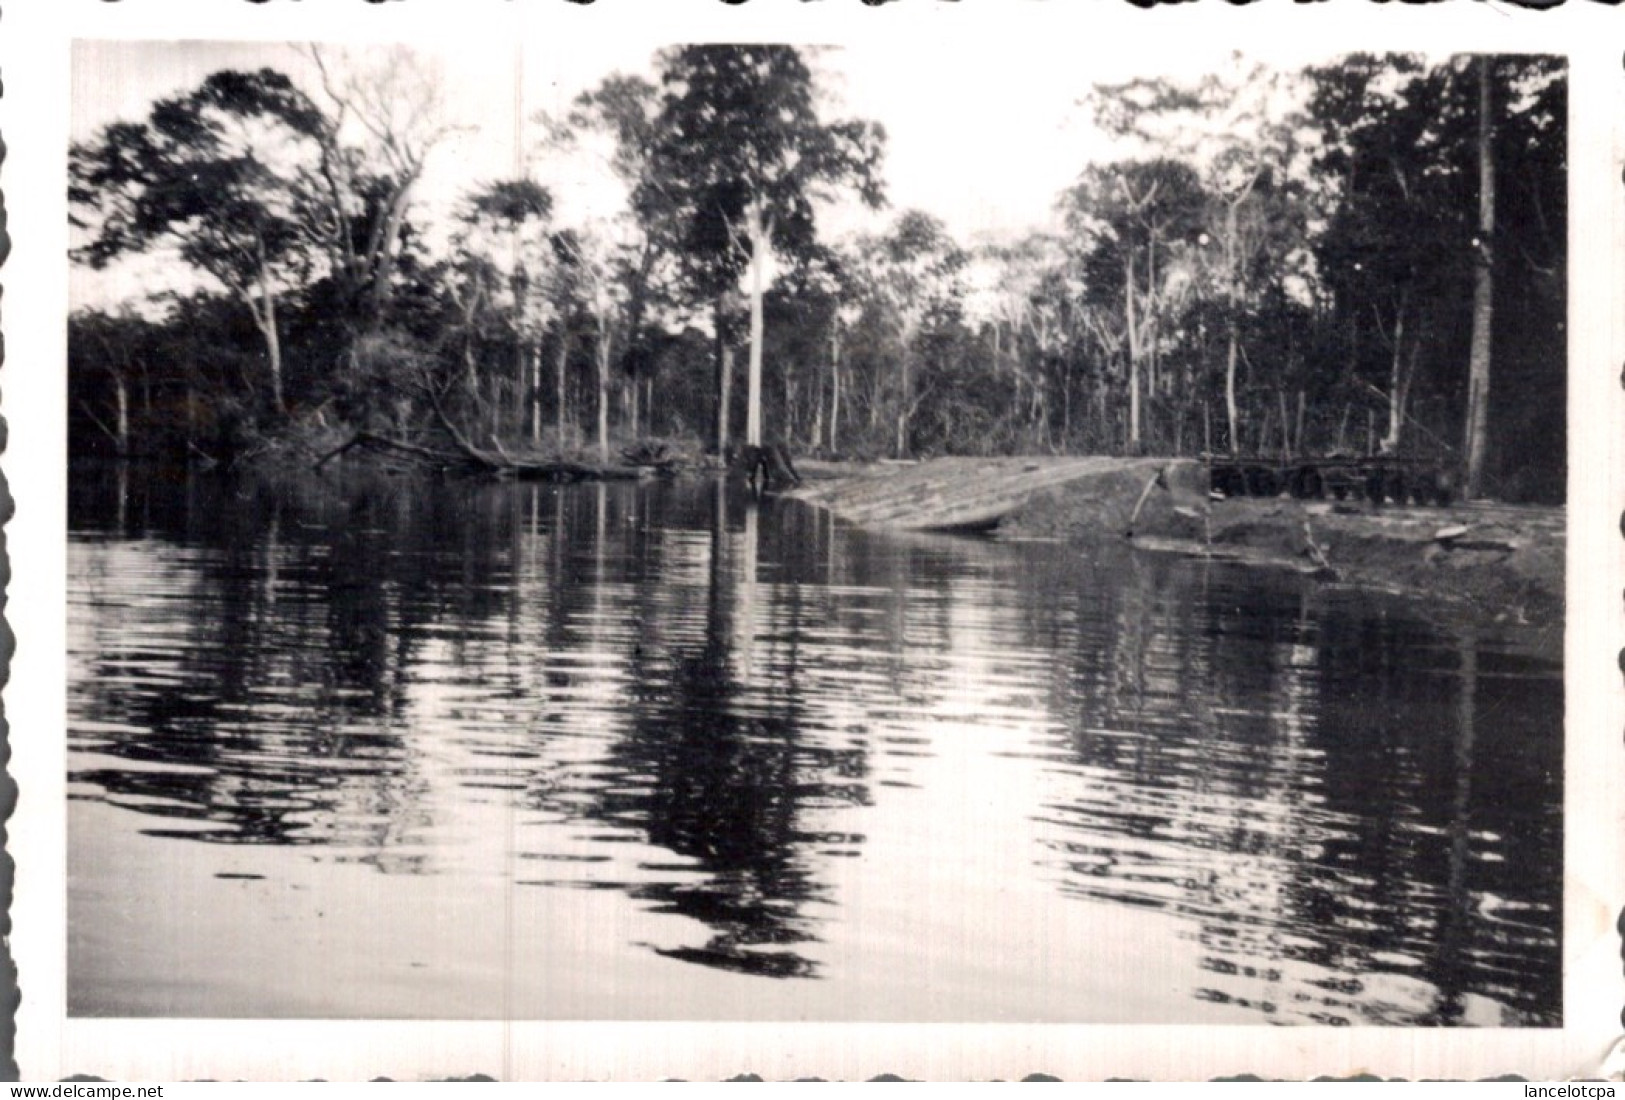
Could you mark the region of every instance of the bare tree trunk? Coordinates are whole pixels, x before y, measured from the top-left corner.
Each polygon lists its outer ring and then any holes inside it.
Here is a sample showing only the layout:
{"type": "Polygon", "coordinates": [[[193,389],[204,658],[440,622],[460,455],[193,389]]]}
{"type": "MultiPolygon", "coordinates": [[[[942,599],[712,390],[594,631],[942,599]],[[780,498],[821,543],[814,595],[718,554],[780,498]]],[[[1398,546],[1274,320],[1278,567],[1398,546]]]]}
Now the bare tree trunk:
{"type": "Polygon", "coordinates": [[[831,400],[828,443],[831,454],[837,453],[838,441],[838,431],[841,405],[840,338],[839,323],[832,328],[831,347],[831,400]]]}
{"type": "Polygon", "coordinates": [[[1106,381],[1102,376],[1094,387],[1094,402],[1095,406],[1094,417],[1097,426],[1098,438],[1103,446],[1108,446],[1112,436],[1111,425],[1108,410],[1108,403],[1109,395],[1106,381]]]}
{"type": "Polygon", "coordinates": [[[119,456],[124,457],[130,453],[129,440],[129,399],[127,382],[122,372],[115,371],[113,375],[115,383],[116,412],[115,431],[115,442],[119,456]]]}
{"type": "Polygon", "coordinates": [[[1070,358],[1068,358],[1062,379],[1063,413],[1062,424],[1062,449],[1067,452],[1071,452],[1071,377],[1070,358]]]}
{"type": "Polygon", "coordinates": [[[1397,453],[1402,440],[1407,388],[1404,360],[1405,305],[1403,299],[1396,317],[1391,362],[1391,374],[1388,398],[1388,430],[1380,445],[1383,453],[1397,453]]]}
{"type": "Polygon", "coordinates": [[[496,441],[500,434],[501,418],[501,398],[500,389],[501,381],[496,370],[492,370],[489,380],[490,393],[488,403],[489,416],[488,431],[488,441],[496,441]]]}
{"type": "Polygon", "coordinates": [[[248,302],[255,322],[266,344],[268,370],[274,409],[279,413],[287,412],[283,394],[281,353],[275,293],[270,283],[269,274],[262,265],[258,279],[258,297],[245,291],[244,296],[248,302]]]}
{"type": "Polygon", "coordinates": [[[538,447],[541,441],[543,416],[541,390],[542,357],[541,347],[533,348],[529,361],[530,365],[528,390],[530,402],[530,438],[533,447],[538,447]]]}
{"type": "MultiPolygon", "coordinates": [[[[1020,364],[1019,332],[1011,333],[1016,339],[1017,347],[1013,356],[1014,363],[1011,371],[1012,383],[1011,399],[1007,415],[1012,422],[1018,419],[1021,404],[1022,376],[1020,364]]],[[[1001,328],[996,320],[993,327],[994,343],[994,359],[996,375],[1001,361],[1003,357],[1002,350],[1001,328]]]]}
{"type": "Polygon", "coordinates": [[[1466,461],[1465,494],[1470,498],[1481,496],[1487,441],[1487,418],[1491,367],[1493,308],[1493,242],[1495,230],[1495,172],[1493,148],[1492,75],[1490,56],[1484,55],[1479,58],[1479,107],[1478,152],[1480,183],[1479,219],[1474,270],[1474,293],[1466,432],[1466,461]]]}
{"type": "Polygon", "coordinates": [[[810,432],[811,443],[815,447],[820,446],[824,438],[825,410],[825,389],[821,379],[815,374],[811,381],[814,393],[814,403],[813,420],[810,432]]]}
{"type": "Polygon", "coordinates": [[[524,434],[524,422],[527,405],[526,383],[528,379],[527,349],[524,340],[516,334],[516,342],[514,372],[514,391],[512,396],[513,436],[522,439],[524,434]]]}
{"type": "Polygon", "coordinates": [[[1153,398],[1158,395],[1160,379],[1158,316],[1158,293],[1156,267],[1156,239],[1153,233],[1148,241],[1147,290],[1145,309],[1147,328],[1150,339],[1147,354],[1148,377],[1147,382],[1147,396],[1153,398]]]}
{"type": "Polygon", "coordinates": [[[286,412],[283,388],[282,362],[275,296],[267,287],[265,291],[265,301],[266,321],[264,333],[266,339],[274,409],[281,414],[286,412]]]}
{"type": "Polygon", "coordinates": [[[465,377],[470,399],[477,404],[480,397],[476,359],[473,352],[472,340],[465,337],[463,348],[463,356],[465,371],[465,377]]]}
{"type": "Polygon", "coordinates": [[[1228,323],[1226,373],[1226,406],[1228,429],[1229,449],[1232,455],[1240,454],[1239,421],[1239,414],[1236,395],[1236,382],[1239,338],[1238,327],[1233,316],[1228,323]]]}
{"type": "Polygon", "coordinates": [[[600,464],[608,465],[608,413],[611,340],[607,318],[601,316],[599,322],[597,385],[598,392],[597,411],[597,438],[600,464]]]}
{"type": "Polygon", "coordinates": [[[1225,262],[1230,294],[1227,315],[1226,401],[1231,455],[1239,454],[1239,415],[1236,396],[1236,381],[1239,344],[1239,322],[1237,315],[1240,297],[1240,274],[1237,268],[1236,255],[1238,206],[1253,186],[1250,182],[1247,187],[1235,201],[1227,203],[1226,216],[1225,262]]]}
{"type": "Polygon", "coordinates": [[[561,450],[565,447],[567,412],[567,370],[570,347],[570,335],[567,323],[561,326],[558,355],[556,362],[556,425],[557,437],[556,444],[561,450]]]}
{"type": "Polygon", "coordinates": [[[420,164],[401,181],[391,199],[382,234],[379,238],[370,292],[371,315],[374,321],[381,321],[392,293],[391,281],[395,260],[395,247],[400,235],[409,203],[410,193],[421,169],[420,164]]]}
{"type": "Polygon", "coordinates": [[[900,398],[896,416],[894,449],[896,458],[905,458],[906,448],[907,425],[912,397],[911,389],[909,340],[905,337],[900,357],[900,398]]]}
{"type": "Polygon", "coordinates": [[[1140,408],[1139,375],[1140,351],[1134,304],[1135,291],[1133,258],[1130,252],[1125,259],[1125,318],[1129,348],[1129,451],[1138,452],[1140,444],[1140,408]]]}
{"type": "Polygon", "coordinates": [[[768,226],[761,200],[757,198],[748,207],[747,230],[751,247],[750,270],[750,334],[747,400],[746,444],[750,446],[760,446],[762,437],[761,411],[762,365],[764,327],[763,304],[765,289],[765,267],[770,246],[768,226]]]}
{"type": "Polygon", "coordinates": [[[730,441],[730,400],[733,369],[733,351],[725,333],[725,298],[720,293],[714,302],[714,322],[717,345],[716,356],[717,369],[716,388],[716,438],[718,455],[725,455],[730,441]]]}
{"type": "Polygon", "coordinates": [[[1304,454],[1304,445],[1303,440],[1306,410],[1306,392],[1300,388],[1297,394],[1297,403],[1294,436],[1294,452],[1300,454],[1304,454]]]}
{"type": "Polygon", "coordinates": [[[793,376],[789,369],[781,369],[783,410],[783,428],[780,436],[788,445],[794,438],[799,416],[799,410],[793,376]]]}

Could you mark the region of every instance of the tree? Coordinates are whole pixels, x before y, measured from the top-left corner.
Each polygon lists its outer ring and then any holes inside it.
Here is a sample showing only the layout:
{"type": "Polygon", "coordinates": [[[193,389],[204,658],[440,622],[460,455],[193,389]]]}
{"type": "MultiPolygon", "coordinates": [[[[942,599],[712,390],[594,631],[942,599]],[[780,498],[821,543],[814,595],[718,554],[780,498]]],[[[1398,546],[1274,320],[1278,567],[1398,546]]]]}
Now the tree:
{"type": "Polygon", "coordinates": [[[116,455],[123,457],[133,453],[131,434],[131,387],[134,375],[145,372],[145,352],[155,326],[127,308],[115,315],[98,310],[79,311],[69,318],[69,358],[78,368],[74,373],[77,409],[109,439],[116,455]],[[111,389],[111,408],[99,404],[101,395],[91,392],[84,380],[104,372],[111,389]]]}
{"type": "Polygon", "coordinates": [[[1196,168],[1210,205],[1201,242],[1218,244],[1218,255],[1203,265],[1196,288],[1203,298],[1216,291],[1225,333],[1224,393],[1229,447],[1233,454],[1239,448],[1241,435],[1237,383],[1244,320],[1265,286],[1290,274],[1292,252],[1300,248],[1306,235],[1301,180],[1308,170],[1296,139],[1302,81],[1256,63],[1248,63],[1237,53],[1229,66],[1186,83],[1144,77],[1116,85],[1097,85],[1089,102],[1100,128],[1142,155],[1150,149],[1196,168]]]}
{"type": "Polygon", "coordinates": [[[571,276],[594,322],[597,393],[596,435],[600,463],[608,463],[608,413],[611,370],[617,343],[624,342],[627,330],[632,280],[628,272],[638,263],[639,247],[624,220],[587,225],[555,238],[560,248],[567,251],[571,258],[571,276]]]}
{"type": "Polygon", "coordinates": [[[866,282],[876,302],[884,306],[894,327],[897,344],[897,391],[893,413],[893,450],[898,458],[909,453],[909,423],[920,401],[914,361],[920,337],[928,324],[956,316],[964,293],[960,276],[968,259],[938,218],[917,210],[909,210],[900,215],[887,235],[868,243],[866,282]]]}
{"type": "Polygon", "coordinates": [[[1062,435],[1070,433],[1072,365],[1069,346],[1081,333],[1079,309],[1086,291],[1080,273],[1062,238],[1046,232],[1033,232],[1009,244],[997,244],[981,247],[976,264],[980,320],[992,341],[991,358],[994,375],[1008,375],[1010,405],[1006,416],[1012,430],[1030,446],[1050,446],[1050,395],[1058,368],[1063,420],[1062,435]]]}
{"type": "Polygon", "coordinates": [[[1468,497],[1478,497],[1482,491],[1487,435],[1493,313],[1493,277],[1496,210],[1492,57],[1485,55],[1477,60],[1478,109],[1477,148],[1479,187],[1478,231],[1474,239],[1474,285],[1471,345],[1465,435],[1466,468],[1464,489],[1468,497]]]}
{"type": "MultiPolygon", "coordinates": [[[[483,274],[466,292],[470,308],[477,300],[482,280],[493,297],[506,282],[508,323],[514,347],[513,408],[515,429],[522,432],[528,408],[532,442],[539,440],[541,416],[540,397],[540,343],[542,334],[557,312],[549,286],[553,256],[550,221],[554,201],[549,191],[534,180],[522,177],[488,183],[470,195],[460,219],[464,226],[460,245],[469,254],[474,273],[483,274]]],[[[471,390],[477,396],[472,357],[465,352],[471,390]]],[[[498,404],[494,384],[491,400],[493,431],[496,425],[498,404]]]]}
{"type": "Polygon", "coordinates": [[[865,293],[862,258],[850,246],[821,247],[796,271],[798,277],[786,296],[799,303],[812,346],[827,345],[827,350],[813,351],[808,358],[827,365],[827,376],[813,374],[814,408],[809,438],[814,446],[825,447],[832,453],[837,452],[843,403],[843,335],[857,320],[865,293]]]}
{"type": "Polygon", "coordinates": [[[827,123],[819,118],[812,74],[800,52],[791,46],[700,45],[680,47],[661,56],[662,99],[653,172],[682,216],[681,244],[694,259],[689,272],[701,296],[718,299],[746,273],[750,308],[750,352],[747,398],[747,444],[761,444],[763,300],[773,255],[804,256],[816,238],[813,199],[831,197],[840,187],[853,186],[862,200],[877,207],[882,200],[878,171],[885,134],[876,124],[855,121],[827,123]]]}
{"type": "Polygon", "coordinates": [[[1446,328],[1440,323],[1462,291],[1472,227],[1460,200],[1462,163],[1452,148],[1445,123],[1454,113],[1448,72],[1406,55],[1383,57],[1356,55],[1332,66],[1310,70],[1313,83],[1308,112],[1323,141],[1314,166],[1333,186],[1333,207],[1324,229],[1313,241],[1318,268],[1335,296],[1338,313],[1347,329],[1351,372],[1358,372],[1370,343],[1361,339],[1362,332],[1373,331],[1386,363],[1387,429],[1380,446],[1387,452],[1400,450],[1411,415],[1411,399],[1429,344],[1446,328]]]}
{"type": "Polygon", "coordinates": [[[1567,63],[1563,57],[1499,55],[1493,66],[1495,217],[1492,343],[1495,379],[1486,408],[1485,486],[1505,497],[1562,501],[1565,489],[1566,373],[1565,342],[1567,275],[1567,63]],[[1542,440],[1538,448],[1523,443],[1542,440]]]}
{"type": "Polygon", "coordinates": [[[1156,390],[1160,333],[1159,302],[1170,251],[1193,242],[1200,232],[1207,198],[1195,170],[1184,162],[1163,158],[1091,167],[1061,199],[1069,233],[1086,254],[1087,279],[1097,293],[1115,293],[1122,304],[1121,332],[1127,348],[1129,404],[1128,448],[1136,452],[1142,446],[1142,375],[1150,393],[1156,390]]]}
{"type": "Polygon", "coordinates": [[[312,205],[312,224],[318,227],[353,308],[358,309],[365,327],[382,321],[393,292],[393,277],[412,197],[432,150],[456,128],[444,122],[440,80],[412,49],[392,47],[370,65],[360,66],[346,59],[339,72],[319,48],[312,45],[308,50],[333,109],[316,132],[323,152],[314,172],[307,173],[303,189],[312,205]],[[352,121],[363,136],[360,147],[346,145],[344,134],[352,121]]]}
{"type": "Polygon", "coordinates": [[[609,167],[628,194],[628,222],[636,228],[635,239],[628,238],[635,257],[624,273],[628,279],[625,328],[619,359],[630,393],[630,422],[635,433],[639,423],[639,381],[652,385],[653,370],[666,337],[649,325],[650,315],[671,311],[674,261],[682,231],[681,214],[669,189],[656,173],[656,157],[660,145],[661,103],[658,89],[644,78],[616,73],[578,97],[562,128],[555,134],[557,146],[576,146],[584,136],[599,135],[610,139],[609,167]]]}
{"type": "Polygon", "coordinates": [[[125,255],[171,246],[186,264],[214,279],[246,305],[263,340],[272,407],[285,411],[278,307],[284,294],[308,281],[313,263],[295,182],[298,172],[318,158],[326,123],[317,107],[282,74],[266,69],[253,73],[223,71],[210,76],[192,93],[156,102],[144,123],[119,122],[105,128],[94,141],[71,148],[69,198],[76,224],[91,235],[88,242],[75,250],[75,258],[100,269],[125,255]]]}

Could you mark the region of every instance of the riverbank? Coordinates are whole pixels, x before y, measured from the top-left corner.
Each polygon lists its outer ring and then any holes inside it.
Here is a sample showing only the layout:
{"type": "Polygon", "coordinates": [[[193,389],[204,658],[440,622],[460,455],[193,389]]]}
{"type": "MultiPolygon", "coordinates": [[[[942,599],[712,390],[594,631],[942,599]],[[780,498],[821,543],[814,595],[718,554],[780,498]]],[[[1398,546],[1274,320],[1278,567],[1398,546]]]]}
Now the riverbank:
{"type": "MultiPolygon", "coordinates": [[[[1146,553],[1173,554],[1312,575],[1321,582],[1429,599],[1443,615],[1513,633],[1540,651],[1561,654],[1564,613],[1565,516],[1562,508],[1474,503],[1433,507],[1370,502],[1209,496],[1205,466],[1189,459],[1030,456],[871,463],[798,462],[804,485],[792,494],[864,526],[973,531],[1009,539],[1049,539],[1084,545],[1110,540],[1146,553]]],[[[650,476],[658,472],[715,474],[721,468],[692,441],[660,440],[616,449],[621,464],[610,470],[595,466],[596,451],[585,448],[500,457],[514,468],[473,472],[523,477],[527,465],[554,467],[549,477],[650,476]]],[[[423,456],[330,430],[283,438],[256,455],[253,465],[334,468],[366,455],[361,465],[424,468],[423,456]]]]}
{"type": "Polygon", "coordinates": [[[867,522],[869,501],[888,493],[904,502],[925,487],[940,495],[945,484],[968,499],[988,499],[1000,482],[1059,480],[1026,493],[985,528],[996,538],[1058,540],[1081,545],[1127,541],[1140,552],[1174,554],[1308,574],[1329,585],[1351,586],[1432,601],[1440,614],[1519,636],[1520,642],[1559,656],[1562,648],[1566,535],[1564,509],[1474,502],[1435,507],[1287,498],[1210,498],[1203,466],[1188,460],[1089,460],[1037,458],[984,460],[952,459],[842,471],[834,484],[822,483],[802,495],[859,523],[867,522]]]}

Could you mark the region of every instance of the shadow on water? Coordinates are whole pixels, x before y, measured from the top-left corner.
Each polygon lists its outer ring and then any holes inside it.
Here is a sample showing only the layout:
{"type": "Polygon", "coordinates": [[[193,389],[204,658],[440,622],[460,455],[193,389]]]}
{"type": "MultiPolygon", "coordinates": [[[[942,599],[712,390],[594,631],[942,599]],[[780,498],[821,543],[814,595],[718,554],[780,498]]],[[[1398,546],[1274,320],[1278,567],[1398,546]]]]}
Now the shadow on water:
{"type": "MultiPolygon", "coordinates": [[[[621,898],[664,930],[621,947],[735,976],[846,982],[848,874],[906,825],[919,862],[953,868],[962,854],[910,817],[911,798],[983,767],[1016,766],[1031,802],[1000,801],[1029,864],[1000,867],[1013,880],[1037,876],[1056,903],[1171,916],[1195,960],[1158,1019],[1177,1020],[1192,1001],[1282,1023],[1553,1024],[1560,1022],[1562,697],[1559,670],[1464,628],[1433,624],[1404,606],[1291,578],[1127,553],[856,532],[792,502],[754,501],[717,484],[559,487],[291,479],[272,483],[108,468],[70,479],[70,733],[72,797],[133,810],[148,844],[192,842],[296,849],[389,875],[443,876],[452,891],[513,845],[512,883],[564,905],[576,891],[621,898]],[[518,824],[501,839],[479,824],[493,807],[518,824]]],[[[99,840],[70,828],[75,850],[99,840]]],[[[72,921],[106,919],[83,904],[72,921]]]]}

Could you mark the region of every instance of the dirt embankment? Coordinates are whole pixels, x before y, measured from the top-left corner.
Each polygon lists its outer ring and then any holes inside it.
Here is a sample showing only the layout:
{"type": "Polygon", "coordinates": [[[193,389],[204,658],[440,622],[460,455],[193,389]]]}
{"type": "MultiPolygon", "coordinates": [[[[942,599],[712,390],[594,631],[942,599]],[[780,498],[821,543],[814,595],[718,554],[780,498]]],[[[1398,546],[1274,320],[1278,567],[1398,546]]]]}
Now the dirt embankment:
{"type": "Polygon", "coordinates": [[[1087,494],[1074,494],[1065,486],[1036,495],[1000,526],[1002,536],[1055,537],[1079,542],[1129,536],[1139,548],[1305,572],[1330,582],[1432,600],[1443,613],[1505,628],[1538,649],[1560,653],[1564,612],[1565,528],[1563,509],[1478,503],[1433,507],[1274,498],[1209,499],[1201,484],[1176,484],[1149,497],[1129,535],[1118,513],[1087,494]]]}
{"type": "Polygon", "coordinates": [[[1349,500],[1300,500],[1287,497],[1213,499],[1206,466],[1191,460],[1096,458],[940,459],[921,463],[831,471],[833,483],[809,488],[799,494],[859,524],[931,528],[970,515],[1001,537],[1058,539],[1081,544],[1125,541],[1145,552],[1170,553],[1310,574],[1325,583],[1387,592],[1427,602],[1430,614],[1491,627],[1543,652],[1561,653],[1566,543],[1563,509],[1484,503],[1428,506],[1349,500]]]}

